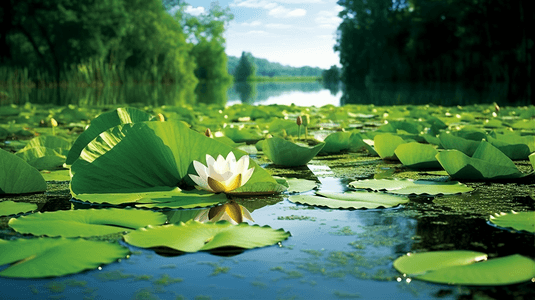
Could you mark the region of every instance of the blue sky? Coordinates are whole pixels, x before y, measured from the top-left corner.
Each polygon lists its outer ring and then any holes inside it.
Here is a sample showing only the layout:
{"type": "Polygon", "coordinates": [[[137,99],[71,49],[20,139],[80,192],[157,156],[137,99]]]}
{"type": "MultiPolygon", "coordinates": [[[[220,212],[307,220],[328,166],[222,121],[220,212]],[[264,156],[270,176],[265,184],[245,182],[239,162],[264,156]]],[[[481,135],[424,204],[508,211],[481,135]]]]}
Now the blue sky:
{"type": "MultiPolygon", "coordinates": [[[[226,41],[226,51],[228,55],[241,56],[242,51],[250,52],[256,57],[265,58],[270,61],[297,67],[302,66],[313,66],[327,69],[332,65],[339,65],[339,55],[332,50],[336,40],[336,29],[341,21],[336,15],[342,8],[336,4],[337,0],[219,0],[219,5],[224,8],[229,7],[234,16],[234,20],[230,23],[225,35],[226,41]]],[[[199,14],[209,9],[211,0],[190,0],[188,10],[192,14],[199,14]]]]}

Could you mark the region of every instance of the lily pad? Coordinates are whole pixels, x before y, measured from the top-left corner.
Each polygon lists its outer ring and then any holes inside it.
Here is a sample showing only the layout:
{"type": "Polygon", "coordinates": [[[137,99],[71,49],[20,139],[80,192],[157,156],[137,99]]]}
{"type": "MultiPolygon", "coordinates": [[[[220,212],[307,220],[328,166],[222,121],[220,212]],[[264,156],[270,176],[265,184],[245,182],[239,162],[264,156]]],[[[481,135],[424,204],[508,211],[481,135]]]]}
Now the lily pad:
{"type": "Polygon", "coordinates": [[[8,225],[16,231],[20,233],[28,233],[39,236],[40,235],[70,237],[86,237],[103,235],[122,232],[128,230],[135,229],[149,225],[159,225],[164,223],[167,219],[165,215],[155,212],[146,210],[109,208],[107,209],[96,209],[78,210],[60,211],[40,213],[10,219],[8,225]]]}
{"type": "Polygon", "coordinates": [[[438,152],[433,146],[427,144],[423,144],[415,142],[410,143],[402,144],[398,146],[395,150],[395,154],[402,163],[404,165],[410,168],[415,169],[434,169],[441,168],[441,166],[435,157],[438,152]]]}
{"type": "Polygon", "coordinates": [[[521,230],[527,231],[535,234],[535,211],[523,212],[514,212],[514,211],[510,213],[505,213],[495,214],[495,216],[490,215],[490,222],[500,227],[509,228],[520,231],[521,230]]]}
{"type": "Polygon", "coordinates": [[[90,269],[94,269],[104,264],[108,264],[127,256],[129,252],[127,248],[115,243],[92,241],[81,239],[53,238],[38,238],[34,239],[20,239],[12,241],[8,241],[0,240],[0,266],[10,263],[13,264],[0,272],[0,276],[6,277],[23,278],[39,278],[55,276],[62,276],[79,272],[90,269]]]}
{"type": "Polygon", "coordinates": [[[436,283],[466,285],[505,285],[518,283],[530,280],[535,276],[535,262],[529,258],[517,254],[504,257],[487,260],[487,255],[483,253],[470,251],[438,251],[434,252],[418,253],[403,256],[395,260],[393,264],[396,269],[407,276],[417,279],[436,283]]]}
{"type": "MultiPolygon", "coordinates": [[[[168,190],[181,184],[194,185],[188,174],[196,174],[192,161],[198,161],[206,166],[206,154],[216,157],[220,155],[227,156],[230,151],[234,152],[237,159],[247,154],[193,131],[179,121],[168,121],[164,122],[144,122],[133,124],[120,125],[102,133],[86,147],[71,168],[72,175],[71,190],[74,196],[78,194],[127,193],[142,193],[152,189],[168,190]]],[[[254,173],[245,185],[233,190],[233,193],[244,193],[273,194],[283,190],[270,174],[250,159],[249,168],[254,167],[254,173]]]]}
{"type": "Polygon", "coordinates": [[[128,243],[138,247],[147,248],[165,246],[179,251],[188,252],[193,252],[231,246],[248,249],[272,245],[288,238],[291,234],[281,229],[275,230],[267,226],[249,225],[245,223],[234,225],[226,221],[220,221],[216,223],[203,223],[191,220],[185,223],[173,224],[155,227],[150,226],[136,230],[124,236],[124,240],[128,243]]]}
{"type": "Polygon", "coordinates": [[[375,150],[379,155],[382,159],[389,160],[396,160],[398,159],[395,154],[395,150],[398,146],[407,142],[400,137],[396,135],[390,134],[379,134],[374,137],[374,142],[375,150]]]}
{"type": "Polygon", "coordinates": [[[52,171],[44,170],[40,172],[43,177],[46,181],[70,181],[70,170],[66,169],[67,170],[56,170],[52,171]]]}
{"type": "Polygon", "coordinates": [[[457,150],[471,157],[475,152],[481,141],[475,141],[460,137],[447,133],[440,133],[439,138],[440,142],[443,148],[457,150]]]}
{"type": "Polygon", "coordinates": [[[24,160],[29,164],[35,168],[39,170],[53,170],[61,168],[65,162],[66,157],[56,150],[54,149],[43,147],[33,147],[17,151],[16,155],[24,160]]]}
{"type": "Polygon", "coordinates": [[[439,162],[452,178],[466,180],[489,180],[510,179],[519,178],[527,175],[519,171],[514,163],[502,152],[486,141],[481,141],[472,158],[457,150],[449,150],[438,153],[436,157],[439,162]]]}
{"type": "Polygon", "coordinates": [[[114,193],[92,194],[80,194],[76,195],[76,199],[93,203],[118,205],[123,204],[132,204],[138,207],[161,208],[190,208],[211,206],[227,200],[226,194],[216,194],[203,191],[183,191],[176,187],[172,189],[167,188],[160,188],[148,189],[143,192],[131,193],[114,193]]]}
{"type": "Polygon", "coordinates": [[[0,194],[18,194],[27,193],[44,192],[47,187],[46,181],[43,178],[39,171],[17,156],[4,150],[0,149],[0,194]]]}
{"type": "Polygon", "coordinates": [[[406,195],[415,194],[441,195],[445,195],[463,193],[473,191],[473,189],[457,181],[439,182],[435,181],[423,180],[399,179],[367,179],[365,180],[358,180],[349,183],[349,186],[358,189],[368,189],[376,191],[385,191],[389,193],[406,195]]]}
{"type": "Polygon", "coordinates": [[[134,108],[130,108],[119,108],[113,111],[107,112],[100,115],[91,121],[91,125],[80,135],[72,146],[67,156],[66,161],[66,165],[72,165],[79,156],[82,151],[87,145],[89,143],[101,133],[109,129],[118,125],[152,120],[153,118],[150,114],[134,108]]]}
{"type": "Polygon", "coordinates": [[[325,206],[331,208],[339,208],[348,209],[346,208],[361,209],[388,208],[396,206],[400,204],[406,203],[410,200],[405,197],[398,196],[381,193],[355,191],[353,192],[338,193],[322,192],[317,192],[316,194],[321,196],[298,195],[290,196],[289,199],[291,202],[316,206],[325,206]]]}
{"type": "Polygon", "coordinates": [[[321,143],[313,147],[301,146],[278,137],[273,137],[265,140],[263,147],[264,154],[277,165],[288,166],[300,166],[305,165],[319,153],[325,144],[321,143]]]}
{"type": "Polygon", "coordinates": [[[318,187],[318,185],[315,181],[311,180],[302,179],[296,178],[286,178],[289,187],[288,188],[287,192],[292,193],[300,193],[304,192],[309,191],[318,187]]]}
{"type": "Polygon", "coordinates": [[[33,203],[18,202],[10,201],[4,201],[0,202],[0,217],[5,216],[32,211],[37,209],[37,205],[33,203]]]}

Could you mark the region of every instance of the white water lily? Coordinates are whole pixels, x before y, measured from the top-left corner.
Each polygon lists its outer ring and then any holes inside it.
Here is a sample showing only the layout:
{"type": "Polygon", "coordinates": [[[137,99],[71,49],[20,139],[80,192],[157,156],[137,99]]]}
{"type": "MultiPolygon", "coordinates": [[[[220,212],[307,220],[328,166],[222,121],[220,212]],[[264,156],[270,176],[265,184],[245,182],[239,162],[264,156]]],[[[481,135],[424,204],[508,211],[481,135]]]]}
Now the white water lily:
{"type": "Polygon", "coordinates": [[[225,220],[235,225],[242,223],[246,219],[254,222],[254,221],[248,210],[243,206],[238,204],[233,201],[231,201],[222,205],[200,211],[198,215],[194,219],[200,222],[206,223],[207,222],[215,222],[225,220]]]}
{"type": "Polygon", "coordinates": [[[207,154],[206,157],[206,166],[197,161],[193,161],[194,167],[198,175],[189,174],[190,178],[201,188],[215,193],[224,192],[224,193],[229,192],[242,186],[251,178],[255,167],[248,169],[249,163],[249,159],[248,155],[243,155],[237,162],[233,152],[232,151],[227,155],[226,159],[221,155],[217,156],[217,160],[207,154]]]}

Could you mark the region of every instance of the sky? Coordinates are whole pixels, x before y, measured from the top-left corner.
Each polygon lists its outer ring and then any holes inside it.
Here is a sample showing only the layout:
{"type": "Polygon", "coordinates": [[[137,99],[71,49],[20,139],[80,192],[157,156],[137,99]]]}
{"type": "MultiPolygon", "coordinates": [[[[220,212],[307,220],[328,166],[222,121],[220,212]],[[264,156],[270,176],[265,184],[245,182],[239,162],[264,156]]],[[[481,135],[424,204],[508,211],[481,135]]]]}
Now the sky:
{"type": "MultiPolygon", "coordinates": [[[[223,8],[229,7],[235,19],[230,22],[225,34],[226,42],[226,51],[228,55],[240,57],[243,51],[250,52],[254,57],[267,59],[272,62],[278,62],[282,64],[296,67],[307,66],[318,67],[326,69],[333,65],[339,65],[339,54],[334,52],[333,47],[336,42],[336,29],[342,20],[336,15],[343,9],[336,4],[337,0],[219,0],[219,5],[223,8]]],[[[189,0],[188,13],[195,15],[206,12],[210,7],[211,0],[189,0]]]]}

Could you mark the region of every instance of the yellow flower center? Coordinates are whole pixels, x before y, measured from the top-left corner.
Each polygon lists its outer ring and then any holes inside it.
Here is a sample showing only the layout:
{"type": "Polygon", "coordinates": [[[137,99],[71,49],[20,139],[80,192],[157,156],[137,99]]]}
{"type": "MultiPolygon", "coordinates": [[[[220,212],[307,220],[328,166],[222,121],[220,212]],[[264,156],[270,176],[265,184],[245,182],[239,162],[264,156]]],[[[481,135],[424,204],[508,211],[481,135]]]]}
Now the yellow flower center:
{"type": "Polygon", "coordinates": [[[210,187],[215,193],[224,192],[229,192],[241,186],[241,174],[239,174],[227,185],[224,183],[216,180],[211,177],[208,177],[207,182],[210,187]]]}

